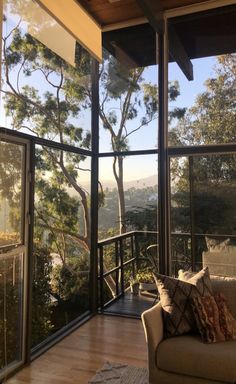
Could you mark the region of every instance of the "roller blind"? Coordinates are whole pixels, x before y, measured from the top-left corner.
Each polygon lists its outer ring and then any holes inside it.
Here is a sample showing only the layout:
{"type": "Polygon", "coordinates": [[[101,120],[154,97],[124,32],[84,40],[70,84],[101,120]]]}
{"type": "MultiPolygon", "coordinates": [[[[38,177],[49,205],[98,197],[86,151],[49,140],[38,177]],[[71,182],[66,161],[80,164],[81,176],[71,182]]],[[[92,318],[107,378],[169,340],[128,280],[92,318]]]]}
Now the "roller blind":
{"type": "Polygon", "coordinates": [[[101,28],[83,8],[74,0],[36,0],[44,9],[66,29],[84,48],[90,52],[90,54],[100,61],[102,60],[102,47],[101,28]]]}

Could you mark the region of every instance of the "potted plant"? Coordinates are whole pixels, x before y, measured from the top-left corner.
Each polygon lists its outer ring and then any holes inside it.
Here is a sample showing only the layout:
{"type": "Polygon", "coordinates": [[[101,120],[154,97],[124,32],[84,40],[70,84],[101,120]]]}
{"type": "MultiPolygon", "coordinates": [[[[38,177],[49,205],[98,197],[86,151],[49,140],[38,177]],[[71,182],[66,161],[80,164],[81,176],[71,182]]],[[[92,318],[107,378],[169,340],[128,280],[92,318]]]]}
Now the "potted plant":
{"type": "Polygon", "coordinates": [[[156,285],[153,276],[152,272],[147,270],[145,270],[137,273],[136,278],[139,282],[139,288],[140,290],[151,291],[156,290],[156,285]]]}
{"type": "Polygon", "coordinates": [[[139,282],[137,278],[131,278],[130,281],[130,290],[132,294],[137,295],[139,294],[139,282]]]}

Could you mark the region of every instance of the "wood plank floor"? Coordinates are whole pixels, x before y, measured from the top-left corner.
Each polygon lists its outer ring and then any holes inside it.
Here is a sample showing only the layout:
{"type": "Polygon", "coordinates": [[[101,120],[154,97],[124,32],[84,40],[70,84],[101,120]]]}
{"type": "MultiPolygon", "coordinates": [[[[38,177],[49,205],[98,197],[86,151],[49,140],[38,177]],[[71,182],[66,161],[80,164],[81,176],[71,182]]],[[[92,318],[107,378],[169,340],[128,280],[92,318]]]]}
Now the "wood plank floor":
{"type": "Polygon", "coordinates": [[[147,367],[147,356],[146,345],[141,320],[101,315],[97,315],[34,361],[28,367],[24,368],[14,376],[7,381],[7,384],[76,384],[87,384],[97,370],[107,361],[126,363],[141,367],[147,367]]]}

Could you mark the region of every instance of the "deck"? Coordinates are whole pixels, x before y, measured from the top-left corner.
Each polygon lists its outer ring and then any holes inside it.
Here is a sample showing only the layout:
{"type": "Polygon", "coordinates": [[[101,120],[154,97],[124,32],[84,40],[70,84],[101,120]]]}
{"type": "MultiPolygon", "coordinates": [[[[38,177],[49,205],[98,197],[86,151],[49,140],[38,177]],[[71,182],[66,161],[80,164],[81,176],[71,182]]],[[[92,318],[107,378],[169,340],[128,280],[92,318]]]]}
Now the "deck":
{"type": "Polygon", "coordinates": [[[142,292],[144,293],[138,295],[134,295],[130,293],[126,293],[125,295],[105,309],[103,312],[105,314],[115,315],[119,315],[140,319],[141,317],[142,312],[143,312],[151,307],[154,303],[156,299],[156,294],[146,292],[142,292]]]}
{"type": "Polygon", "coordinates": [[[7,384],[73,384],[77,383],[82,384],[87,384],[98,369],[100,369],[105,362],[109,361],[125,363],[141,367],[147,367],[147,357],[146,346],[142,324],[140,320],[121,317],[101,315],[97,315],[79,328],[45,353],[32,362],[30,366],[24,368],[13,377],[7,381],[7,384]]]}

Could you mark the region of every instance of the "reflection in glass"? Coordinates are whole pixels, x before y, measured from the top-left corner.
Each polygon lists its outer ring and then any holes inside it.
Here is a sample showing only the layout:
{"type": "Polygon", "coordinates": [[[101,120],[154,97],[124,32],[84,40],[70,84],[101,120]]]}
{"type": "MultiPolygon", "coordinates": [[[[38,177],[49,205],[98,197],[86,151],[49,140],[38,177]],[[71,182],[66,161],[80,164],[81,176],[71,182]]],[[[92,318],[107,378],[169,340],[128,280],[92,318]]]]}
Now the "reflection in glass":
{"type": "Polygon", "coordinates": [[[90,162],[81,155],[55,150],[45,147],[37,146],[36,153],[35,214],[34,239],[34,274],[33,297],[32,340],[32,346],[35,346],[82,314],[89,310],[89,283],[90,227],[90,197],[89,193],[90,187],[90,162]]]}
{"type": "Polygon", "coordinates": [[[23,242],[22,241],[23,232],[22,228],[23,220],[22,216],[23,202],[24,204],[22,187],[23,177],[22,173],[24,170],[24,157],[23,146],[5,142],[0,140],[0,247],[23,242]]]}
{"type": "Polygon", "coordinates": [[[10,365],[10,364],[21,360],[22,356],[22,326],[23,304],[23,271],[22,269],[23,253],[17,250],[6,254],[0,253],[0,370],[10,365]]]}
{"type": "Polygon", "coordinates": [[[184,157],[171,159],[171,225],[172,233],[171,237],[172,243],[172,273],[177,274],[179,268],[192,268],[199,269],[202,265],[202,253],[207,250],[206,237],[213,238],[219,242],[230,238],[230,245],[236,245],[236,224],[235,183],[236,182],[235,163],[236,157],[232,154],[220,154],[216,155],[184,157]]]}
{"type": "Polygon", "coordinates": [[[60,39],[62,29],[50,15],[45,16],[40,7],[31,0],[23,2],[4,0],[3,47],[3,64],[2,77],[3,83],[1,88],[2,102],[2,108],[0,125],[19,130],[41,137],[67,144],[86,148],[90,148],[91,104],[91,78],[90,73],[91,67],[90,56],[79,44],[72,41],[74,48],[72,55],[67,53],[64,60],[64,47],[61,42],[66,41],[66,49],[70,46],[68,40],[60,39]],[[57,31],[56,41],[54,34],[55,27],[57,31]],[[76,64],[70,65],[71,60],[76,64]],[[58,47],[54,47],[55,40],[58,47]]]}

